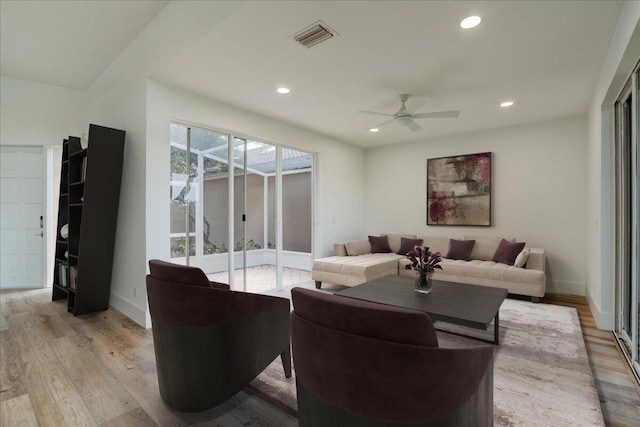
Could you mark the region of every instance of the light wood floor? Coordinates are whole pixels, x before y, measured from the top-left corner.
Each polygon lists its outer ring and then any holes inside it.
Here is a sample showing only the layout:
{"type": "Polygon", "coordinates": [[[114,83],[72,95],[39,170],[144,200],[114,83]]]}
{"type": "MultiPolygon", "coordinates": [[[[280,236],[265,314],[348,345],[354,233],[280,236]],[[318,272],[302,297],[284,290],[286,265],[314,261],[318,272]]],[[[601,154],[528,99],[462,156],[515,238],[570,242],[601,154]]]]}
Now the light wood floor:
{"type": "Polygon", "coordinates": [[[547,294],[540,302],[573,307],[577,309],[590,362],[597,388],[605,421],[608,426],[640,426],[640,387],[634,378],[630,368],[626,363],[616,343],[612,332],[598,330],[591,312],[584,297],[558,294],[547,294]]]}
{"type": "MultiPolygon", "coordinates": [[[[168,409],[159,397],[151,331],[145,330],[114,310],[75,317],[66,312],[66,301],[51,302],[51,289],[23,291],[0,291],[0,426],[64,426],[87,425],[114,426],[172,426],[187,425],[210,426],[297,426],[297,420],[287,413],[247,392],[242,392],[224,404],[211,410],[196,414],[183,414],[168,409]]],[[[577,307],[607,426],[640,426],[640,397],[628,369],[618,352],[611,333],[597,330],[584,298],[554,295],[543,302],[577,307]]]]}
{"type": "Polygon", "coordinates": [[[289,414],[247,392],[241,392],[225,403],[211,410],[195,414],[178,413],[167,408],[159,396],[151,329],[145,330],[115,310],[107,311],[75,317],[66,312],[66,300],[51,302],[51,289],[27,291],[0,291],[0,426],[128,426],[181,426],[186,425],[209,426],[298,426],[297,419],[289,414]]]}

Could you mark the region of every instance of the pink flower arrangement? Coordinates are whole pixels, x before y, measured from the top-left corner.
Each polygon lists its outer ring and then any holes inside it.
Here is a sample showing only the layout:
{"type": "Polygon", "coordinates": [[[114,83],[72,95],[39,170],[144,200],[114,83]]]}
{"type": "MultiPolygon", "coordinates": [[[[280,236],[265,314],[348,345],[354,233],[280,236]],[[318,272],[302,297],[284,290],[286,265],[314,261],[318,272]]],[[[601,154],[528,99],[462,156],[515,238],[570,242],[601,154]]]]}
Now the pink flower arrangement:
{"type": "Polygon", "coordinates": [[[405,266],[405,269],[410,270],[416,270],[421,274],[427,274],[432,277],[436,268],[442,270],[442,267],[438,264],[442,261],[442,256],[440,252],[431,253],[428,247],[422,247],[417,245],[406,254],[411,263],[405,266]]]}

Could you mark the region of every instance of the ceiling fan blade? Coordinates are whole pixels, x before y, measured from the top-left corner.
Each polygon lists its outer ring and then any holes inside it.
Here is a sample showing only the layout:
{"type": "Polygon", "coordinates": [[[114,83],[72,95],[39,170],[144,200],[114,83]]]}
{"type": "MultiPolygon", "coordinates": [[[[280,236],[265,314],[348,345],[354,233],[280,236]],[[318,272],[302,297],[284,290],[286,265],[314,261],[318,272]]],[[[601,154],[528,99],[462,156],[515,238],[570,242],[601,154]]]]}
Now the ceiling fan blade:
{"type": "Polygon", "coordinates": [[[422,129],[422,127],[412,120],[407,122],[407,126],[412,132],[416,132],[422,129]]]}
{"type": "Polygon", "coordinates": [[[358,113],[363,114],[375,115],[393,117],[394,115],[392,114],[375,112],[371,111],[359,110],[358,113]]]}
{"type": "Polygon", "coordinates": [[[424,113],[416,114],[415,113],[414,118],[455,118],[459,117],[460,112],[456,110],[452,111],[446,111],[436,112],[424,113]]]}
{"type": "Polygon", "coordinates": [[[377,125],[378,126],[374,126],[371,128],[381,128],[381,127],[393,122],[395,120],[391,120],[387,121],[377,125]]]}

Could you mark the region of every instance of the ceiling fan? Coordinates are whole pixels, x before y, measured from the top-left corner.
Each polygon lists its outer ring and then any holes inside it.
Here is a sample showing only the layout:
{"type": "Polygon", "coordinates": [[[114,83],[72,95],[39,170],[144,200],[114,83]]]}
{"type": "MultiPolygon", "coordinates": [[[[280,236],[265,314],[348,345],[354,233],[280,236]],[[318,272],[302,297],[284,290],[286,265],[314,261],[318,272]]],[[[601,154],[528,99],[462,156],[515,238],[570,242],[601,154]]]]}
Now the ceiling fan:
{"type": "Polygon", "coordinates": [[[423,102],[413,106],[412,110],[407,108],[406,103],[410,96],[407,94],[400,94],[399,96],[401,103],[400,109],[394,114],[383,113],[377,112],[360,110],[359,113],[364,114],[377,115],[391,117],[393,118],[374,127],[379,128],[390,123],[395,122],[410,129],[413,133],[422,129],[422,128],[419,124],[415,122],[415,119],[436,118],[457,118],[459,115],[459,111],[455,110],[451,111],[446,111],[423,113],[414,113],[418,109],[425,103],[423,102]]]}

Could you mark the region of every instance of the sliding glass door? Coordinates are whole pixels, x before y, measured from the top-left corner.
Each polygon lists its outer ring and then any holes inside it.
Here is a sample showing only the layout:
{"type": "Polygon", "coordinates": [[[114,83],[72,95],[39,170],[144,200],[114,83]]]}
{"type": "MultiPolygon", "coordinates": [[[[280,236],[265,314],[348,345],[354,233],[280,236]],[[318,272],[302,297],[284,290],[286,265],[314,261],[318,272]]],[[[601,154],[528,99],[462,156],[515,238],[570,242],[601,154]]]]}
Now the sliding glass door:
{"type": "Polygon", "coordinates": [[[639,117],[639,92],[638,69],[636,69],[616,102],[616,220],[617,227],[616,234],[617,247],[616,252],[616,335],[621,345],[623,352],[638,376],[640,376],[640,312],[640,275],[639,271],[640,247],[640,186],[638,180],[640,166],[639,161],[640,146],[638,133],[639,117]]]}
{"type": "Polygon", "coordinates": [[[258,292],[278,287],[277,265],[274,257],[269,257],[269,252],[275,249],[269,247],[267,235],[265,231],[269,225],[275,223],[275,217],[268,215],[268,189],[266,185],[269,173],[275,169],[275,158],[276,146],[268,143],[239,138],[235,138],[234,151],[234,162],[236,169],[234,183],[235,229],[235,256],[236,282],[243,284],[243,291],[258,292]]]}
{"type": "MultiPolygon", "coordinates": [[[[170,236],[171,258],[180,263],[205,268],[204,255],[223,254],[227,252],[228,211],[224,208],[228,203],[226,198],[228,173],[227,153],[228,149],[228,135],[185,126],[171,125],[171,152],[170,236]]],[[[228,264],[218,256],[217,261],[206,259],[210,263],[217,264],[226,270],[228,264]]],[[[229,283],[227,279],[220,278],[222,282],[229,283]]]]}
{"type": "Polygon", "coordinates": [[[203,268],[211,280],[230,284],[232,289],[259,292],[303,282],[310,281],[311,253],[313,234],[313,154],[243,137],[172,123],[171,128],[171,243],[172,261],[203,268]]]}

